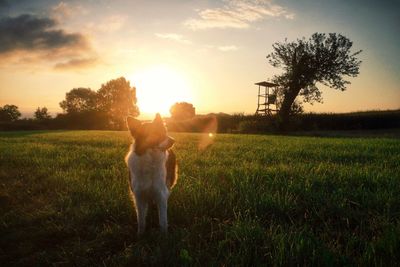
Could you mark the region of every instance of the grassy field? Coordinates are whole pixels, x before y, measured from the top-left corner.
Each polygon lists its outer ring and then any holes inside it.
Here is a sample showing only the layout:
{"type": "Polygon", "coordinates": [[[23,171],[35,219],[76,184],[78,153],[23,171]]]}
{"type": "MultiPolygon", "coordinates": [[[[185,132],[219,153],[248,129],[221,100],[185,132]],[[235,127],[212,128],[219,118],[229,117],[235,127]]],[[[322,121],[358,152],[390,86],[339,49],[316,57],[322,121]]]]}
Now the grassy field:
{"type": "Polygon", "coordinates": [[[213,138],[214,143],[203,152],[198,149],[201,139],[209,137],[198,134],[173,134],[177,141],[175,149],[179,161],[180,178],[170,197],[169,206],[170,233],[165,237],[157,231],[157,214],[155,208],[149,214],[149,230],[146,236],[138,240],[136,236],[136,221],[128,193],[128,173],[123,161],[131,139],[127,132],[88,131],[54,132],[22,132],[0,133],[0,265],[55,266],[84,266],[199,265],[203,266],[280,265],[383,265],[392,266],[400,263],[400,139],[382,138],[350,138],[237,135],[218,135],[213,138]]]}

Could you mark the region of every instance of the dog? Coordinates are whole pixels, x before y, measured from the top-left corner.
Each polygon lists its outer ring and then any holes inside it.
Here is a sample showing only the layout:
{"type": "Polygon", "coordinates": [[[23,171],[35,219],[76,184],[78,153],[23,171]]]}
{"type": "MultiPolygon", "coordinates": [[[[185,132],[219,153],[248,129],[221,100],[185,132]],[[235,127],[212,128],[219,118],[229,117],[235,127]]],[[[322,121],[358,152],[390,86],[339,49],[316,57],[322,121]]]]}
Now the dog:
{"type": "Polygon", "coordinates": [[[159,222],[160,228],[162,232],[166,233],[168,229],[167,210],[167,203],[169,195],[177,180],[177,170],[176,157],[171,149],[175,142],[173,138],[167,135],[167,130],[161,118],[160,114],[157,113],[155,119],[149,123],[142,123],[138,120],[131,117],[127,117],[127,125],[134,141],[125,159],[129,172],[130,182],[130,190],[135,206],[138,224],[138,237],[144,234],[146,226],[146,217],[149,205],[153,202],[158,206],[159,222]]]}

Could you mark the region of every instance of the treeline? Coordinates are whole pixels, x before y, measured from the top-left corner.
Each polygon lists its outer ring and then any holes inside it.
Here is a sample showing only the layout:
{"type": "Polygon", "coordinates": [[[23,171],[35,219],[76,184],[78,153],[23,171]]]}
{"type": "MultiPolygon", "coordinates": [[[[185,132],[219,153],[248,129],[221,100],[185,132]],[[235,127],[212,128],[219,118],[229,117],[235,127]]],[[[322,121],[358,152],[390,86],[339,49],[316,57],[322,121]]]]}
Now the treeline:
{"type": "MultiPolygon", "coordinates": [[[[208,132],[231,133],[269,133],[291,131],[347,130],[366,130],[400,128],[400,110],[358,112],[337,114],[333,113],[310,113],[298,114],[290,116],[288,121],[283,122],[281,118],[275,115],[264,117],[238,113],[233,115],[222,113],[203,115],[196,115],[194,106],[190,103],[180,102],[173,105],[170,110],[171,118],[165,118],[168,129],[175,132],[208,132]]],[[[38,107],[34,114],[34,119],[20,119],[21,115],[16,105],[5,105],[0,108],[0,130],[54,130],[58,129],[83,130],[126,130],[125,120],[126,116],[139,116],[139,110],[136,104],[136,88],[130,86],[129,81],[121,77],[104,83],[97,91],[87,88],[75,88],[66,93],[65,98],[59,103],[64,112],[52,118],[45,107],[38,107]]]]}
{"type": "MultiPolygon", "coordinates": [[[[283,129],[278,117],[274,116],[267,117],[263,117],[251,115],[237,114],[230,115],[223,113],[203,115],[197,115],[189,119],[177,119],[173,117],[165,119],[168,129],[173,132],[208,132],[231,133],[273,133],[285,131],[313,131],[336,130],[367,130],[400,128],[400,110],[392,110],[388,111],[372,111],[352,113],[335,114],[323,113],[322,114],[312,113],[299,114],[290,118],[290,120],[283,129]]],[[[122,120],[122,125],[110,127],[109,118],[107,114],[99,111],[83,111],[78,113],[70,113],[60,114],[55,118],[39,119],[22,119],[9,122],[0,122],[0,130],[55,130],[59,129],[82,130],[126,130],[124,118],[122,120]]]]}
{"type": "Polygon", "coordinates": [[[223,133],[270,133],[286,131],[308,131],[341,130],[364,130],[387,129],[400,128],[400,110],[389,110],[387,111],[372,111],[336,114],[334,113],[310,113],[300,114],[290,117],[289,121],[283,125],[278,116],[272,116],[264,117],[251,115],[237,114],[230,115],[224,113],[204,115],[199,115],[191,119],[182,121],[167,120],[168,129],[172,131],[183,132],[206,132],[211,128],[216,127],[216,132],[223,133]]]}
{"type": "Polygon", "coordinates": [[[89,88],[75,88],[66,93],[65,99],[59,103],[65,113],[57,114],[53,119],[48,113],[47,108],[42,108],[38,107],[34,114],[34,119],[18,119],[22,116],[16,105],[6,105],[0,108],[0,130],[24,130],[67,129],[81,129],[122,130],[126,129],[125,122],[126,115],[135,116],[139,115],[139,111],[136,103],[136,88],[130,86],[130,83],[124,77],[120,77],[104,84],[96,91],[89,88]]]}

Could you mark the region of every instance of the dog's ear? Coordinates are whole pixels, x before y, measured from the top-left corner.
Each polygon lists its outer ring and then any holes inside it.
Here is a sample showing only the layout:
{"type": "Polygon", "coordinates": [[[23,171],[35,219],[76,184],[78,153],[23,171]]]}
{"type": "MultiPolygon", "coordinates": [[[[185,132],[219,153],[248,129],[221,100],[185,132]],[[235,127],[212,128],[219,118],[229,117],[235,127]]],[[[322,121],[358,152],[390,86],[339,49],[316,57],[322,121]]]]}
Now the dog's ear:
{"type": "Polygon", "coordinates": [[[154,123],[158,123],[162,124],[163,122],[161,117],[159,113],[157,113],[154,120],[153,121],[154,123]]]}
{"type": "Polygon", "coordinates": [[[166,128],[164,123],[159,113],[157,113],[154,120],[153,121],[153,125],[156,127],[153,129],[157,129],[157,131],[158,133],[163,135],[166,134],[166,128]]]}
{"type": "Polygon", "coordinates": [[[126,118],[127,125],[129,130],[130,130],[131,135],[135,138],[136,138],[140,128],[142,124],[140,121],[130,116],[126,118]]]}

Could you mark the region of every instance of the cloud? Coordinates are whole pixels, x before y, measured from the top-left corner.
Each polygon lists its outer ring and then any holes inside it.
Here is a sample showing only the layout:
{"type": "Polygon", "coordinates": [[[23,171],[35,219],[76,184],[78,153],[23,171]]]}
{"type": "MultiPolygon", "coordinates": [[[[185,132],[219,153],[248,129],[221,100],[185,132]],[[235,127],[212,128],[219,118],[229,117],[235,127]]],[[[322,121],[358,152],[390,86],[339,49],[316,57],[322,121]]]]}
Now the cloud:
{"type": "Polygon", "coordinates": [[[191,41],[184,38],[183,37],[182,35],[171,33],[156,33],[155,35],[160,38],[165,39],[166,39],[178,42],[184,44],[192,44],[192,42],[191,41]]]}
{"type": "Polygon", "coordinates": [[[86,68],[95,65],[98,61],[98,59],[96,58],[75,58],[77,59],[72,59],[67,61],[67,62],[62,63],[58,63],[53,67],[57,70],[66,70],[75,69],[86,68]]]}
{"type": "Polygon", "coordinates": [[[221,8],[206,9],[198,11],[199,18],[189,19],[184,22],[185,26],[193,30],[197,30],[213,28],[218,28],[222,29],[227,28],[232,28],[241,29],[248,28],[252,22],[263,20],[267,17],[283,17],[287,19],[294,19],[294,14],[290,12],[285,8],[277,4],[273,4],[271,0],[246,0],[244,1],[234,0],[232,1],[225,1],[225,4],[221,8]]]}
{"type": "Polygon", "coordinates": [[[0,0],[0,8],[3,7],[8,7],[9,5],[9,1],[7,0],[0,0]]]}
{"type": "Polygon", "coordinates": [[[51,8],[52,12],[52,17],[53,17],[58,20],[67,19],[68,19],[75,16],[81,15],[85,15],[89,13],[88,10],[79,5],[72,5],[63,1],[61,1],[56,5],[51,8]]]}
{"type": "Polygon", "coordinates": [[[127,18],[126,16],[116,15],[113,15],[106,17],[100,22],[94,23],[96,22],[91,22],[85,25],[88,30],[101,32],[106,33],[111,33],[120,30],[125,24],[127,18]]]}
{"type": "Polygon", "coordinates": [[[79,58],[93,57],[94,53],[90,46],[86,37],[79,33],[69,33],[62,29],[56,28],[57,24],[55,20],[50,18],[40,18],[32,15],[24,14],[17,17],[6,17],[0,18],[0,51],[1,63],[9,62],[23,64],[43,62],[64,61],[79,58]]]}
{"type": "Polygon", "coordinates": [[[0,0],[0,7],[10,7],[16,4],[19,4],[30,0],[0,0]]]}
{"type": "Polygon", "coordinates": [[[234,51],[238,50],[238,47],[237,47],[233,45],[228,45],[226,46],[220,46],[217,48],[221,51],[225,52],[230,51],[234,51]]]}
{"type": "Polygon", "coordinates": [[[56,24],[54,20],[47,18],[37,18],[33,16],[24,14],[17,17],[8,17],[0,19],[0,36],[2,41],[0,43],[0,54],[16,50],[42,50],[55,49],[64,47],[83,48],[87,48],[87,43],[85,38],[83,35],[76,33],[67,33],[60,29],[54,29],[55,24],[56,24]]]}
{"type": "Polygon", "coordinates": [[[52,9],[56,16],[57,17],[64,17],[68,18],[69,17],[73,14],[73,10],[72,9],[68,4],[64,2],[61,2],[52,8],[52,9]]]}

